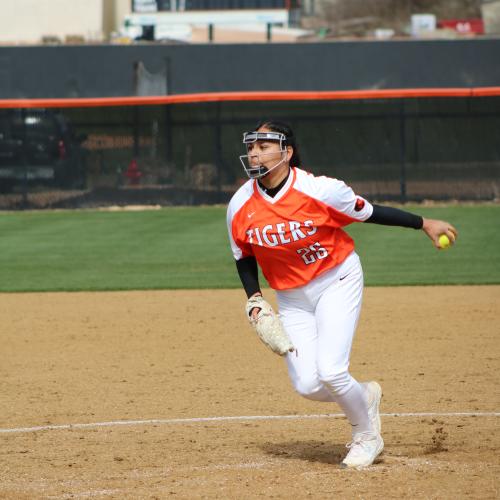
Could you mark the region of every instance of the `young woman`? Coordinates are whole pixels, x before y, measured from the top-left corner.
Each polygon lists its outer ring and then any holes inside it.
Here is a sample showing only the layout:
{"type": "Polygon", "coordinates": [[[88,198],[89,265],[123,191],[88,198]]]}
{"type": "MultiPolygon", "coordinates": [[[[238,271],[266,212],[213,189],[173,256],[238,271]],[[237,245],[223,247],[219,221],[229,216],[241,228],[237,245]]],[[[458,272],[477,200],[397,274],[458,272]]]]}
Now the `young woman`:
{"type": "MultiPolygon", "coordinates": [[[[257,268],[259,264],[270,286],[276,291],[281,321],[296,349],[296,353],[288,353],[286,359],[290,378],[296,391],[307,399],[338,403],[352,426],[352,441],[347,446],[350,450],[340,466],[360,468],[370,466],[383,449],[379,412],[382,390],[377,382],[359,384],[348,371],[351,347],[361,308],[363,285],[363,275],[359,259],[354,250],[354,242],[341,228],[353,222],[361,222],[406,227],[423,231],[439,249],[439,236],[445,233],[453,244],[457,235],[455,228],[447,222],[424,218],[402,210],[376,205],[357,195],[342,181],[326,177],[317,177],[302,170],[296,141],[290,126],[274,121],[261,121],[254,130],[243,135],[248,154],[239,157],[250,179],[233,196],[228,206],[227,219],[230,242],[239,275],[248,298],[261,294],[257,268]]],[[[250,313],[254,319],[260,310],[254,307],[250,313]]]]}

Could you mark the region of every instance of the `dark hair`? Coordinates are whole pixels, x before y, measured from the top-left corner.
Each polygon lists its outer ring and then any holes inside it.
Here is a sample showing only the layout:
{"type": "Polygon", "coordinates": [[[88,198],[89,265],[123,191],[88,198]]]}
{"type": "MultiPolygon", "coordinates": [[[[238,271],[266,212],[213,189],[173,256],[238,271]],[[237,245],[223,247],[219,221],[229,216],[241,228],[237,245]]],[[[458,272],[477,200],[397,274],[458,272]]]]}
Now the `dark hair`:
{"type": "Polygon", "coordinates": [[[290,165],[293,167],[301,167],[301,161],[298,148],[295,137],[291,128],[288,124],[278,121],[270,119],[266,119],[259,121],[255,129],[256,130],[261,129],[259,128],[264,127],[271,131],[280,133],[284,134],[286,138],[285,143],[284,141],[285,146],[291,146],[293,150],[292,156],[290,160],[290,165]]]}

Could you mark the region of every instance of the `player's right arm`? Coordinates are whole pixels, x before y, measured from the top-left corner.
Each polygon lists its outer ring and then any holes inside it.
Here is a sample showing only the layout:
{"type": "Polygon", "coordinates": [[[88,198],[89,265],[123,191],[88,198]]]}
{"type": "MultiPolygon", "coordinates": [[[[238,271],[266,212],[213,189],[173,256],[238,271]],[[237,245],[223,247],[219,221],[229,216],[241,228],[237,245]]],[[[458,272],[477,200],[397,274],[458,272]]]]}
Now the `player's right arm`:
{"type": "MultiPolygon", "coordinates": [[[[229,204],[227,211],[227,225],[229,238],[233,256],[235,259],[237,271],[241,282],[248,298],[262,294],[260,289],[258,273],[258,268],[256,259],[252,253],[251,248],[246,241],[240,241],[234,228],[235,220],[235,215],[244,203],[245,197],[239,190],[229,204]]],[[[252,317],[258,313],[259,309],[255,307],[251,312],[252,317]]]]}
{"type": "Polygon", "coordinates": [[[236,267],[241,281],[248,298],[249,298],[255,295],[262,295],[259,283],[257,262],[254,256],[250,256],[236,260],[236,267]]]}

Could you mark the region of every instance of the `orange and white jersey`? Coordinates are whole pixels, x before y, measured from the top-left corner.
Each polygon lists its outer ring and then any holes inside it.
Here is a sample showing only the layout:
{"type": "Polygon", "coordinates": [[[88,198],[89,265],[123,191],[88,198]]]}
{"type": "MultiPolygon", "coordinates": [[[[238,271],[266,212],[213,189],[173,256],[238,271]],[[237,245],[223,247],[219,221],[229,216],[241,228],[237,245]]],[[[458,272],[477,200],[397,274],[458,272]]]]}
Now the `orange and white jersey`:
{"type": "Polygon", "coordinates": [[[227,224],[232,251],[236,260],[251,256],[255,257],[267,281],[273,289],[282,290],[303,286],[321,274],[343,262],[354,249],[354,241],[341,228],[351,223],[364,221],[372,215],[373,207],[368,201],[357,195],[342,181],[323,176],[317,177],[298,168],[293,168],[287,182],[275,197],[267,196],[254,179],[247,181],[233,196],[227,209],[227,224]]]}

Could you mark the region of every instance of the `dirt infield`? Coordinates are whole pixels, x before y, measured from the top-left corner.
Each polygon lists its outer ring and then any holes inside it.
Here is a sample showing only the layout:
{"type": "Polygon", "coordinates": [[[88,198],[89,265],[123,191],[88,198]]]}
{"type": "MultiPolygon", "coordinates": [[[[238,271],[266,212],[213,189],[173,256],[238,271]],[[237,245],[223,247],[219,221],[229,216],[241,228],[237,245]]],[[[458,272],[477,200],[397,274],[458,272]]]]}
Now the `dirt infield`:
{"type": "Polygon", "coordinates": [[[382,412],[403,414],[381,418],[386,448],[381,461],[365,471],[342,470],[338,467],[351,431],[343,418],[299,418],[294,416],[340,413],[337,405],[316,403],[300,398],[290,387],[283,360],[264,349],[244,321],[242,291],[180,291],[50,294],[0,294],[1,329],[0,372],[0,498],[260,498],[500,498],[500,416],[485,413],[500,412],[499,375],[500,286],[478,287],[368,288],[352,358],[352,373],[360,380],[378,379],[385,391],[382,412]],[[187,420],[202,417],[274,416],[292,416],[282,419],[187,420]],[[89,427],[51,428],[46,426],[88,423],[89,427]],[[119,425],[119,421],[133,421],[133,425],[119,425]],[[477,416],[456,416],[465,411],[477,416]],[[23,429],[41,425],[41,430],[23,429]],[[431,415],[409,415],[424,411],[431,415]]]}

